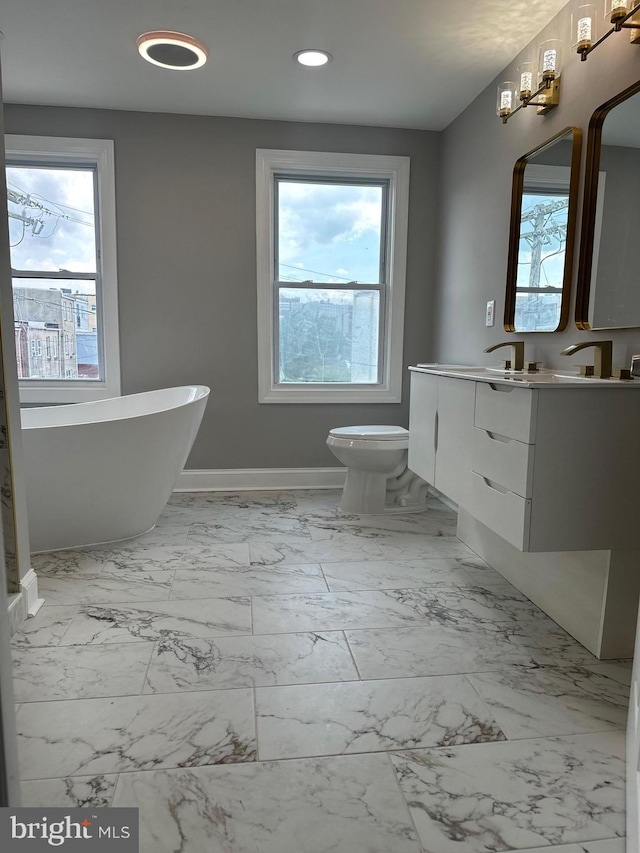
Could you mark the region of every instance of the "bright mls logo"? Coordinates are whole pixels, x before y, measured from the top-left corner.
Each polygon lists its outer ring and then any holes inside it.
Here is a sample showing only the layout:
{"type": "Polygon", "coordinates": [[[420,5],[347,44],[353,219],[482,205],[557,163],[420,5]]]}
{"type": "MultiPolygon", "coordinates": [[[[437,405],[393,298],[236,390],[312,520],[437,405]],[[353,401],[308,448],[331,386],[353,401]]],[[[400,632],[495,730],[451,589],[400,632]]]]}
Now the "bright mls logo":
{"type": "Polygon", "coordinates": [[[96,851],[100,853],[138,853],[138,810],[133,808],[72,809],[56,808],[0,808],[0,849],[5,853],[36,853],[54,848],[72,851],[96,851]]]}

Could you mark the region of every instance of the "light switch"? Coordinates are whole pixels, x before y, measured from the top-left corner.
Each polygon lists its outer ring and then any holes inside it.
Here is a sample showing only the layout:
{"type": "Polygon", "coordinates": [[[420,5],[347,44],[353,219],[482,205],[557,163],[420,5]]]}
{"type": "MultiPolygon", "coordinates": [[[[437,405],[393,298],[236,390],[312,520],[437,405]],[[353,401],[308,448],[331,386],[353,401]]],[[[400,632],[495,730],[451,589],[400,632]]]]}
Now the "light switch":
{"type": "Polygon", "coordinates": [[[487,302],[486,309],[486,326],[489,327],[494,326],[495,320],[495,300],[491,300],[487,302]]]}

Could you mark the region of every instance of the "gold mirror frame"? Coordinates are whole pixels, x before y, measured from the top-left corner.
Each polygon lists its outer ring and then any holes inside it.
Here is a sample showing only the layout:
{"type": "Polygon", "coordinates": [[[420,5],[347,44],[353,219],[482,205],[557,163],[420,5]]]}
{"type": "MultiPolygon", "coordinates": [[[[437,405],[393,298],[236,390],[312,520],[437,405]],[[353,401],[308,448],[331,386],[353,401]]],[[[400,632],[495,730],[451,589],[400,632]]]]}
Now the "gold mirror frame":
{"type": "Polygon", "coordinates": [[[622,328],[638,328],[638,326],[592,327],[589,322],[589,311],[593,256],[593,243],[595,232],[599,171],[601,150],[602,126],[609,112],[632,96],[640,92],[640,80],[597,108],[590,119],[588,131],[582,220],[575,315],[575,323],[579,330],[622,328]]]}
{"type": "Polygon", "coordinates": [[[530,159],[567,136],[572,135],[572,151],[571,155],[567,233],[564,262],[560,318],[557,326],[554,330],[526,331],[519,331],[518,334],[537,334],[557,332],[566,328],[569,319],[571,280],[573,264],[577,210],[582,133],[581,128],[569,126],[518,159],[515,164],[513,174],[507,274],[504,317],[504,329],[508,332],[516,332],[515,321],[517,274],[519,250],[522,201],[525,169],[530,159]]]}

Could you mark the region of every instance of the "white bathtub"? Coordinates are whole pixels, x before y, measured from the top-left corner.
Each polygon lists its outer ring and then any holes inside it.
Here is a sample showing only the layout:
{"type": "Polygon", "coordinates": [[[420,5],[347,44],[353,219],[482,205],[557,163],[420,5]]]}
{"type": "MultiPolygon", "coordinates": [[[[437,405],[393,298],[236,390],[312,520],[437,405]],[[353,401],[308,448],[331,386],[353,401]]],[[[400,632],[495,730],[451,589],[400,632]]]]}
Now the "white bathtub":
{"type": "Polygon", "coordinates": [[[46,551],[122,540],[144,533],[153,527],[167,502],[186,461],[201,422],[209,393],[206,386],[185,386],[80,404],[24,409],[21,414],[26,477],[29,530],[32,551],[46,551]]]}

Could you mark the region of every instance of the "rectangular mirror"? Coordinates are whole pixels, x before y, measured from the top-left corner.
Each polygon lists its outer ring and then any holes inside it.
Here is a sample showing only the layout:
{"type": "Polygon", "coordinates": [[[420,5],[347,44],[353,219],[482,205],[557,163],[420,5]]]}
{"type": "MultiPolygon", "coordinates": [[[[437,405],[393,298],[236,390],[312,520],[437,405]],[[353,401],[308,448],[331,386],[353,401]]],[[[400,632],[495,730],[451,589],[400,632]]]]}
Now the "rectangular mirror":
{"type": "Polygon", "coordinates": [[[580,256],[576,308],[576,325],[582,329],[608,329],[640,327],[640,288],[637,281],[637,262],[635,253],[638,221],[637,215],[640,184],[640,82],[628,88],[596,109],[589,123],[580,256]]]}
{"type": "Polygon", "coordinates": [[[517,160],[514,168],[504,322],[504,330],[514,332],[551,332],[561,330],[567,326],[572,269],[581,143],[582,134],[579,128],[569,127],[517,160]]]}

